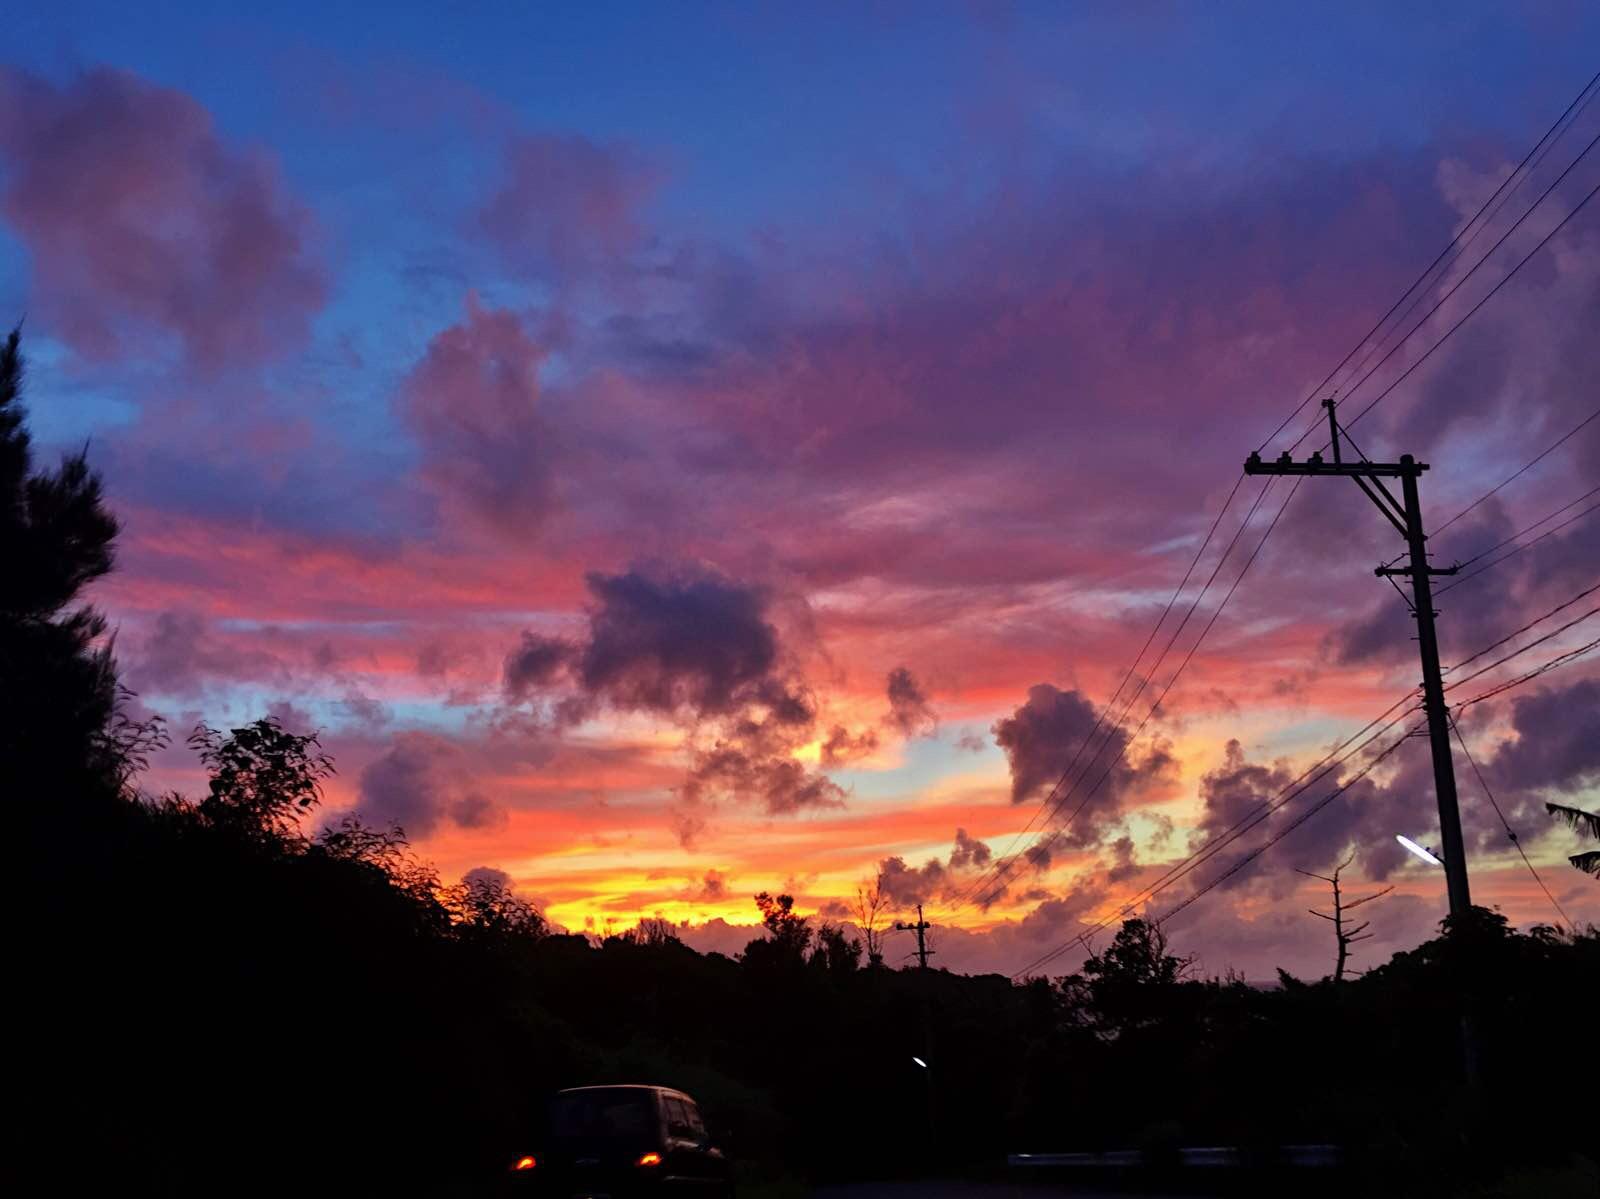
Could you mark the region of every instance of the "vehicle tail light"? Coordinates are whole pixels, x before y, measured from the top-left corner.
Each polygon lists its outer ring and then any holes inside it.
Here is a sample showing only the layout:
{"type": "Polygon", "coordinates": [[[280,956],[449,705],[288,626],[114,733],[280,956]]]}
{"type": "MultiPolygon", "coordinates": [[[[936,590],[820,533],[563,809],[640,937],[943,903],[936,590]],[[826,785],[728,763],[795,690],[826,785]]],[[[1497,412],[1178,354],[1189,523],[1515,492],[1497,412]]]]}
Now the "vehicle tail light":
{"type": "Polygon", "coordinates": [[[513,1165],[513,1169],[519,1171],[530,1170],[535,1168],[537,1164],[535,1157],[528,1155],[524,1155],[516,1160],[513,1165]]]}
{"type": "Polygon", "coordinates": [[[639,1158],[636,1164],[641,1167],[652,1167],[659,1166],[663,1160],[659,1153],[652,1151],[644,1154],[639,1158]]]}

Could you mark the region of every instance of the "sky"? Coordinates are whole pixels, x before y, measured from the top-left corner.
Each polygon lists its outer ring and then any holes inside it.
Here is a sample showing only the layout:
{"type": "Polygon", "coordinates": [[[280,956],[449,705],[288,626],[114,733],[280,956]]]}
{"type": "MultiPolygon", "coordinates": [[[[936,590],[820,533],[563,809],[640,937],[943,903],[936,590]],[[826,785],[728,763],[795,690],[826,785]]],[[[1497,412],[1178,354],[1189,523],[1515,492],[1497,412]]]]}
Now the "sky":
{"type": "MultiPolygon", "coordinates": [[[[924,904],[942,966],[1014,972],[1122,913],[1165,916],[1172,944],[1208,973],[1330,970],[1324,875],[1343,862],[1347,894],[1381,890],[1357,966],[1427,938],[1445,912],[1443,873],[1399,849],[1395,833],[1439,845],[1427,743],[1395,727],[1230,844],[1218,840],[1418,683],[1414,627],[1402,597],[1372,570],[1403,546],[1352,484],[1237,482],[1247,452],[1317,449],[1316,401],[1332,391],[1365,454],[1425,460],[1424,513],[1435,528],[1576,428],[1556,449],[1432,538],[1436,564],[1491,552],[1435,605],[1457,703],[1595,638],[1593,619],[1494,664],[1594,607],[1592,596],[1531,624],[1600,580],[1600,520],[1572,501],[1599,485],[1600,337],[1600,206],[1576,207],[1600,180],[1600,104],[1583,104],[1480,222],[1472,218],[1599,68],[1600,12],[1585,4],[1175,4],[463,5],[107,5],[63,2],[20,15],[0,53],[0,320],[24,322],[32,428],[47,454],[87,447],[124,525],[116,573],[96,587],[137,712],[161,714],[177,734],[144,780],[150,791],[204,788],[184,732],[271,716],[319,736],[338,764],[320,820],[398,824],[445,878],[500,869],[560,927],[603,934],[660,915],[698,947],[736,953],[751,936],[756,891],[787,891],[816,919],[850,920],[858,885],[880,877],[895,919],[924,904]],[[1456,235],[1472,238],[1374,338],[1364,336],[1456,235]],[[1143,894],[1206,846],[1196,869],[1143,894]]],[[[1543,803],[1600,806],[1600,668],[1590,655],[1457,712],[1482,782],[1457,754],[1472,888],[1516,923],[1600,920],[1600,888],[1565,862],[1580,846],[1543,803]],[[1539,874],[1517,857],[1486,786],[1539,874]]]]}

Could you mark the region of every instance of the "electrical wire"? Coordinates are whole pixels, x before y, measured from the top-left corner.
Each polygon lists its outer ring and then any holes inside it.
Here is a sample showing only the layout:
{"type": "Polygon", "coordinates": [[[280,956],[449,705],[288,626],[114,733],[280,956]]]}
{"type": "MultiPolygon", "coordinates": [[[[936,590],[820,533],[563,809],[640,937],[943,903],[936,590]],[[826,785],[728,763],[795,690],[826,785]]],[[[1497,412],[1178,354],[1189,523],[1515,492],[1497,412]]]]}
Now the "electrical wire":
{"type": "MultiPolygon", "coordinates": [[[[1047,845],[1052,845],[1099,791],[1113,769],[1125,759],[1129,748],[1136,740],[1185,670],[1227,606],[1243,579],[1259,556],[1286,509],[1298,491],[1303,479],[1298,479],[1272,518],[1256,546],[1181,662],[1133,733],[1124,740],[1115,758],[1110,762],[1069,818],[1052,835],[1047,845]]],[[[1269,480],[1255,501],[1258,507],[1273,480],[1269,480]]],[[[985,902],[992,902],[999,892],[995,889],[985,902]]],[[[1240,531],[1249,525],[1248,516],[1240,531]]]]}
{"type": "MultiPolygon", "coordinates": [[[[1511,173],[1484,203],[1470,221],[1456,235],[1417,279],[1390,308],[1368,334],[1340,362],[1318,387],[1313,389],[1263,443],[1262,448],[1278,435],[1311,400],[1315,395],[1343,370],[1343,369],[1367,341],[1371,339],[1418,288],[1449,255],[1452,261],[1458,259],[1475,240],[1506,202],[1522,185],[1532,172],[1526,170],[1531,160],[1536,167],[1554,141],[1567,131],[1562,127],[1565,123],[1569,129],[1567,118],[1587,105],[1593,99],[1596,83],[1600,83],[1600,73],[1596,74],[1511,173]],[[1496,202],[1512,179],[1519,179],[1512,189],[1496,202]],[[1488,218],[1479,224],[1479,220],[1492,204],[1495,206],[1488,218]],[[1467,230],[1472,229],[1472,233],[1467,237],[1467,230]],[[1451,256],[1453,248],[1457,251],[1451,256]]],[[[1095,732],[1103,722],[1104,714],[1115,706],[1116,699],[1138,668],[1138,664],[1172,609],[1237,491],[1243,479],[1236,483],[1190,567],[1111,699],[1098,716],[1095,727],[1076,750],[1073,760],[1063,772],[1062,777],[1028,823],[1014,838],[1006,854],[999,859],[994,870],[996,880],[1000,880],[1002,872],[1008,873],[1020,859],[1013,854],[1020,839],[1029,832],[1039,814],[1050,808],[1051,795],[1058,791],[1072,770],[1084,749],[1095,736],[1095,732]]],[[[1228,600],[1263,547],[1289,501],[1287,499],[1274,517],[1256,550],[1234,582],[1224,599],[1134,734],[1125,740],[1115,760],[1103,772],[1089,793],[1068,818],[1064,826],[1069,826],[1091,799],[1114,767],[1126,754],[1128,748],[1160,705],[1220,615],[1228,600]]],[[[1527,210],[1498,238],[1493,246],[1440,299],[1418,323],[1357,382],[1352,392],[1357,389],[1399,349],[1511,235],[1593,148],[1600,141],[1600,134],[1584,148],[1549,186],[1540,195],[1527,210]]],[[[1467,314],[1447,331],[1424,355],[1415,362],[1371,403],[1361,411],[1354,420],[1346,423],[1353,425],[1429,356],[1442,345],[1460,326],[1483,306],[1497,292],[1503,284],[1516,274],[1534,253],[1543,248],[1543,246],[1592,199],[1595,192],[1592,190],[1581,203],[1548,233],[1545,236],[1528,256],[1526,256],[1493,286],[1495,285],[1467,314]]],[[[1094,761],[1110,742],[1116,731],[1122,727],[1122,723],[1151,677],[1158,670],[1167,653],[1209,588],[1211,580],[1209,578],[1150,672],[1141,682],[1138,688],[1125,706],[1113,729],[1107,731],[1106,736],[1082,773],[1072,783],[1072,786],[1053,807],[1052,816],[1059,812],[1079,783],[1086,776],[1094,761]]],[[[993,884],[981,881],[975,886],[967,889],[957,898],[954,905],[958,907],[967,901],[975,890],[983,889],[990,892],[984,903],[992,902],[994,895],[999,894],[993,884]]],[[[1226,549],[1211,577],[1213,580],[1234,544],[1230,542],[1229,550],[1226,549]]],[[[1416,306],[1422,297],[1418,294],[1402,315],[1401,322],[1416,306]]],[[[1268,489],[1265,486],[1255,502],[1258,505],[1268,489]]],[[[1250,516],[1241,524],[1239,532],[1248,526],[1250,516]]],[[[1365,456],[1351,438],[1353,448],[1356,448],[1364,460],[1365,456]]],[[[1291,491],[1290,500],[1298,489],[1300,480],[1297,480],[1294,491],[1291,491]]],[[[1370,357],[1372,350],[1362,358],[1362,365],[1370,357]]],[[[1059,836],[1060,830],[1052,835],[1051,843],[1059,836]]],[[[1389,335],[1383,337],[1378,344],[1380,346],[1387,340],[1389,335]]],[[[1294,443],[1298,445],[1300,440],[1304,440],[1305,434],[1294,443]]],[[[1251,511],[1252,516],[1255,509],[1254,505],[1251,511]]],[[[1594,190],[1600,191],[1600,186],[1594,190]]],[[[1361,369],[1359,364],[1356,369],[1361,369]]]]}
{"type": "MultiPolygon", "coordinates": [[[[1514,266],[1479,300],[1448,329],[1437,341],[1350,420],[1342,423],[1347,427],[1352,426],[1364,417],[1438,350],[1535,256],[1583,210],[1600,190],[1598,184],[1514,266]]],[[[1311,433],[1310,429],[1295,445],[1311,433]]]]}
{"type": "MultiPolygon", "coordinates": [[[[1434,592],[1435,599],[1537,544],[1600,508],[1600,503],[1596,503],[1547,530],[1531,541],[1521,544],[1466,575],[1460,575],[1434,592]]],[[[1488,555],[1514,542],[1579,503],[1600,492],[1600,485],[1586,493],[1472,558],[1459,566],[1464,567],[1478,562],[1488,555]]]]}
{"type": "Polygon", "coordinates": [[[1156,925],[1163,926],[1210,891],[1254,861],[1363,779],[1423,726],[1419,724],[1414,726],[1388,746],[1360,771],[1306,811],[1272,837],[1154,921],[1156,925]]]}
{"type": "MultiPolygon", "coordinates": [[[[1409,729],[1358,774],[1315,805],[1251,854],[1154,922],[1162,924],[1270,848],[1362,778],[1424,726],[1419,724],[1409,729]]],[[[1458,712],[1525,684],[1553,670],[1576,661],[1600,647],[1599,637],[1555,657],[1523,675],[1495,686],[1455,706],[1458,712]]],[[[1087,945],[1087,939],[1134,908],[1141,900],[1137,898],[1117,914],[1103,921],[1087,933],[1080,933],[1012,975],[1013,980],[1023,977],[1080,944],[1087,945]]],[[[1168,881],[1146,889],[1140,893],[1151,899],[1184,876],[1178,873],[1168,881]]],[[[1377,738],[1371,737],[1354,751],[1340,759],[1343,763],[1377,738]]],[[[1377,736],[1400,721],[1390,721],[1377,736]]]]}
{"type": "MultiPolygon", "coordinates": [[[[1107,703],[1101,708],[1094,725],[1081,742],[1061,776],[1021,831],[1014,836],[1010,845],[998,861],[1010,856],[1020,841],[1031,829],[1034,823],[1045,811],[1076,765],[1085,747],[1096,735],[1108,713],[1112,710],[1189,581],[1247,476],[1241,472],[1213,521],[1195,555],[1141,648],[1107,703]]],[[[978,888],[980,882],[975,882],[946,905],[946,911],[961,907],[978,888]]]]}
{"type": "MultiPolygon", "coordinates": [[[[1470,228],[1472,232],[1460,244],[1449,265],[1453,265],[1464,255],[1466,251],[1490,225],[1502,209],[1526,183],[1533,173],[1542,162],[1545,155],[1560,140],[1576,121],[1578,117],[1594,99],[1597,93],[1592,86],[1595,80],[1591,79],[1591,86],[1586,88],[1584,93],[1580,94],[1558,120],[1557,125],[1565,124],[1560,133],[1546,144],[1542,139],[1540,145],[1544,147],[1537,146],[1529,152],[1515,170],[1503,180],[1501,184],[1462,230],[1458,238],[1470,228]],[[1486,218],[1479,223],[1479,219],[1492,203],[1494,209],[1489,212],[1486,218]],[[1507,192],[1506,187],[1514,178],[1517,182],[1507,192]],[[1571,120],[1566,120],[1570,114],[1571,120]],[[1500,197],[1497,203],[1495,197],[1500,197]]],[[[1360,373],[1373,354],[1377,352],[1393,333],[1393,329],[1381,341],[1373,346],[1354,367],[1352,373],[1360,373]]],[[[1421,302],[1426,292],[1420,292],[1399,316],[1396,322],[1397,326],[1405,321],[1421,302]]],[[[1538,206],[1553,187],[1553,185],[1546,192],[1534,201],[1519,219],[1517,225],[1538,206]]],[[[1497,242],[1466,274],[1470,274],[1485,262],[1501,242],[1497,242]]],[[[1514,231],[1516,225],[1506,232],[1514,231]]],[[[1584,156],[1580,152],[1579,161],[1584,156]]],[[[1551,126],[1553,131],[1557,126],[1551,126]]],[[[1439,276],[1443,278],[1443,271],[1439,276]]],[[[1600,75],[1595,78],[1600,80],[1600,75]]]]}
{"type": "Polygon", "coordinates": [[[1558,636],[1562,633],[1600,613],[1600,607],[1596,607],[1539,638],[1468,675],[1453,681],[1442,689],[1446,692],[1451,691],[1463,684],[1495,669],[1506,662],[1558,636]]]}
{"type": "Polygon", "coordinates": [[[1447,713],[1451,728],[1479,784],[1501,823],[1507,836],[1536,882],[1558,914],[1562,921],[1570,929],[1575,927],[1559,903],[1546,885],[1521,845],[1520,840],[1506,818],[1484,776],[1471,752],[1459,727],[1453,716],[1447,713]]]}
{"type": "Polygon", "coordinates": [[[1525,674],[1495,686],[1457,705],[1455,710],[1459,712],[1527,683],[1550,671],[1578,660],[1600,647],[1600,637],[1567,651],[1525,674]]]}
{"type": "Polygon", "coordinates": [[[1136,907],[1177,882],[1231,845],[1257,825],[1274,814],[1391,729],[1422,708],[1416,704],[1392,719],[1386,719],[1398,707],[1416,699],[1414,691],[1405,695],[1303,772],[1271,798],[1254,807],[1227,829],[1190,853],[1154,882],[1141,889],[1118,911],[1024,969],[1028,971],[1066,952],[1074,944],[1087,941],[1111,923],[1124,917],[1136,907]]]}
{"type": "MultiPolygon", "coordinates": [[[[1484,203],[1470,221],[1462,228],[1418,278],[1384,315],[1374,327],[1340,362],[1323,382],[1306,395],[1291,413],[1262,444],[1262,449],[1298,415],[1318,392],[1339,373],[1350,360],[1374,334],[1377,330],[1383,326],[1395,312],[1418,287],[1425,280],[1431,275],[1436,267],[1449,256],[1453,248],[1459,247],[1455,255],[1456,259],[1466,250],[1488,224],[1487,220],[1480,224],[1479,220],[1489,208],[1491,204],[1495,204],[1494,212],[1490,214],[1489,221],[1498,213],[1505,200],[1509,200],[1512,194],[1522,186],[1528,176],[1524,170],[1532,160],[1536,166],[1537,161],[1541,161],[1549,146],[1555,145],[1552,136],[1556,140],[1565,133],[1564,125],[1570,128],[1570,124],[1567,124],[1567,118],[1588,105],[1593,96],[1596,83],[1600,81],[1600,73],[1596,73],[1585,86],[1546,132],[1507,178],[1484,203]],[[1521,176],[1517,183],[1505,195],[1505,199],[1496,204],[1496,200],[1511,182],[1512,178],[1517,178],[1521,176]],[[1476,226],[1470,236],[1465,236],[1468,230],[1476,226]],[[1558,128],[1561,132],[1557,133],[1558,128]]],[[[1457,280],[1411,330],[1394,345],[1356,384],[1351,390],[1352,393],[1360,388],[1393,354],[1399,350],[1412,335],[1435,314],[1465,282],[1474,273],[1478,270],[1523,223],[1543,202],[1568,175],[1588,154],[1600,140],[1600,134],[1597,134],[1574,158],[1568,165],[1545,189],[1512,225],[1506,230],[1501,235],[1485,254],[1457,280]]],[[[1346,424],[1353,424],[1369,411],[1380,400],[1385,396],[1441,345],[1449,338],[1462,323],[1482,307],[1484,303],[1498,291],[1500,287],[1524,265],[1529,258],[1525,257],[1521,262],[1497,282],[1487,295],[1454,326],[1414,363],[1378,397],[1358,414],[1356,418],[1346,424]]],[[[1001,865],[1007,863],[1014,863],[1018,860],[1013,854],[1016,845],[1021,837],[1025,836],[1037,818],[1037,811],[1021,832],[1014,837],[1010,849],[998,861],[994,872],[998,879],[1001,869],[1010,869],[1011,867],[1001,865]]],[[[1528,257],[1537,252],[1557,232],[1594,196],[1593,190],[1576,208],[1542,239],[1528,257]]],[[[976,888],[968,888],[956,902],[958,906],[966,901],[976,888]]],[[[1113,736],[1113,732],[1108,732],[1105,739],[1097,750],[1095,756],[1102,752],[1113,736]]],[[[1070,789],[1066,796],[1056,803],[1054,811],[1059,811],[1071,794],[1070,789]]],[[[1087,802],[1087,798],[1074,812],[1073,816],[1068,818],[1068,825],[1083,808],[1087,802]]],[[[1401,319],[1410,312],[1420,300],[1420,295],[1407,308],[1401,319]]],[[[1051,795],[1047,796],[1039,811],[1043,811],[1051,803],[1051,795]]],[[[1310,433],[1310,429],[1295,442],[1293,446],[1298,446],[1310,433]]],[[[1080,744],[1079,751],[1074,756],[1074,763],[1081,754],[1082,749],[1089,739],[1080,744]]],[[[1132,703],[1136,702],[1137,692],[1134,700],[1130,700],[1124,713],[1124,719],[1127,710],[1131,710],[1132,703]]],[[[1094,758],[1091,758],[1090,767],[1086,767],[1083,775],[1079,775],[1079,780],[1087,775],[1087,771],[1092,766],[1094,758]]],[[[1072,767],[1070,763],[1068,769],[1063,772],[1063,780],[1071,771],[1072,767]]],[[[985,883],[978,884],[985,889],[990,889],[993,884],[985,883]]],[[[1137,658],[1134,667],[1130,667],[1129,676],[1137,668],[1137,658]]],[[[1062,785],[1059,781],[1056,787],[1052,789],[1052,794],[1062,785]]],[[[1125,742],[1123,752],[1124,753],[1129,742],[1125,742]]],[[[1385,335],[1382,341],[1387,341],[1389,335],[1385,335]]],[[[1160,658],[1155,669],[1159,669],[1160,658]]],[[[1116,727],[1121,728],[1120,719],[1116,727]]],[[[1166,615],[1164,611],[1162,619],[1164,620],[1166,615]]],[[[1146,648],[1148,647],[1149,639],[1147,639],[1146,648]]],[[[1141,657],[1145,650],[1141,649],[1141,657]]],[[[1072,788],[1076,788],[1076,780],[1072,788]]],[[[1354,447],[1360,453],[1359,447],[1354,447]]],[[[1204,595],[1204,588],[1200,596],[1204,595]]],[[[1200,601],[1198,596],[1196,604],[1200,601]]],[[[1140,690],[1144,687],[1142,682],[1140,690]]],[[[1600,186],[1595,189],[1600,191],[1600,186]]],[[[1190,612],[1194,610],[1192,605],[1190,612]]],[[[1160,624],[1158,620],[1157,630],[1160,624]]],[[[1098,789],[1098,781],[1095,788],[1098,789]]],[[[1171,606],[1169,603],[1168,612],[1171,606]]],[[[1371,357],[1369,353],[1366,357],[1371,357]]],[[[1170,648],[1171,640],[1168,646],[1170,648]]],[[[1352,438],[1352,446],[1354,442],[1352,438]]],[[[1119,684],[1119,692],[1121,688],[1119,684]]],[[[1119,758],[1123,755],[1119,754],[1119,758]]]]}
{"type": "Polygon", "coordinates": [[[1443,670],[1442,674],[1449,674],[1469,663],[1514,639],[1565,608],[1600,590],[1600,583],[1596,583],[1559,605],[1543,614],[1472,655],[1443,670]]]}
{"type": "Polygon", "coordinates": [[[1516,480],[1592,422],[1600,417],[1600,407],[1530,461],[1445,521],[1433,530],[1433,536],[1438,535],[1509,484],[1516,480]]]}
{"type": "Polygon", "coordinates": [[[1340,372],[1389,320],[1401,306],[1432,274],[1458,244],[1466,231],[1474,225],[1510,182],[1520,174],[1526,179],[1524,169],[1537,152],[1542,157],[1541,147],[1554,144],[1552,137],[1581,104],[1586,106],[1600,83],[1600,73],[1596,73],[1512,172],[1461,229],[1363,337],[1352,348],[1317,386],[1312,388],[1296,407],[1258,447],[1258,452],[1264,452],[1268,446],[1340,372]]]}

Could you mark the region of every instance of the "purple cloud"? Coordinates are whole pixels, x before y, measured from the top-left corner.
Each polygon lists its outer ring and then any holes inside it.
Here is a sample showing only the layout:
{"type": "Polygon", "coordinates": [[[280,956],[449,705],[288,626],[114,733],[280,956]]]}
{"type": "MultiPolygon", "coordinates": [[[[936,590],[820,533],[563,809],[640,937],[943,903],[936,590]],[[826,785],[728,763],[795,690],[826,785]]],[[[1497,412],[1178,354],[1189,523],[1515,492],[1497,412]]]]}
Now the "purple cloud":
{"type": "Polygon", "coordinates": [[[190,97],[120,70],[96,67],[60,86],[15,68],[0,68],[0,148],[6,159],[0,209],[33,257],[35,301],[49,328],[87,358],[109,359],[147,352],[150,333],[173,338],[190,364],[209,369],[286,353],[303,345],[328,290],[321,265],[313,258],[309,211],[285,191],[275,161],[264,150],[231,148],[218,134],[208,113],[190,97]]]}

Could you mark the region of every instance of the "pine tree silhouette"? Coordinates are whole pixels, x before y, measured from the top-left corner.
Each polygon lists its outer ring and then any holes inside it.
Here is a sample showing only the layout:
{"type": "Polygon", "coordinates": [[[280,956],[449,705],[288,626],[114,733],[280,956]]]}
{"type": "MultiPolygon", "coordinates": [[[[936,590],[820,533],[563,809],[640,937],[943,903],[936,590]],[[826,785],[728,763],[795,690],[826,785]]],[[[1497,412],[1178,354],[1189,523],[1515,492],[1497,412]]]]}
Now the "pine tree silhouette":
{"type": "Polygon", "coordinates": [[[117,701],[116,679],[110,647],[100,642],[107,622],[91,605],[77,603],[83,587],[111,570],[118,524],[102,502],[100,479],[88,466],[84,451],[64,459],[57,471],[36,471],[21,396],[24,373],[19,330],[12,330],[0,351],[0,586],[0,798],[50,800],[59,793],[104,785],[113,773],[113,754],[105,735],[117,701]]]}

